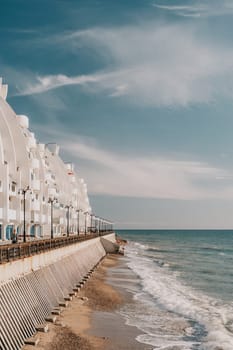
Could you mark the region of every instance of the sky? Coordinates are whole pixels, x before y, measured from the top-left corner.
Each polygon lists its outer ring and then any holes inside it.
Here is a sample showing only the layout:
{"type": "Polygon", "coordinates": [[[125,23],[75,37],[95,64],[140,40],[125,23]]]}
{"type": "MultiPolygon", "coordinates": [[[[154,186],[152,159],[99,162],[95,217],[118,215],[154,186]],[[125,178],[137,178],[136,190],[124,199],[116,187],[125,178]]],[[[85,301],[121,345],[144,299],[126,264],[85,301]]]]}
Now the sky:
{"type": "Polygon", "coordinates": [[[98,215],[112,220],[117,228],[159,229],[174,228],[233,228],[233,10],[233,0],[49,0],[1,0],[0,25],[0,75],[9,86],[8,101],[17,114],[26,114],[30,119],[30,128],[41,143],[56,142],[61,146],[61,155],[64,160],[73,162],[78,173],[87,183],[92,209],[98,215]]]}

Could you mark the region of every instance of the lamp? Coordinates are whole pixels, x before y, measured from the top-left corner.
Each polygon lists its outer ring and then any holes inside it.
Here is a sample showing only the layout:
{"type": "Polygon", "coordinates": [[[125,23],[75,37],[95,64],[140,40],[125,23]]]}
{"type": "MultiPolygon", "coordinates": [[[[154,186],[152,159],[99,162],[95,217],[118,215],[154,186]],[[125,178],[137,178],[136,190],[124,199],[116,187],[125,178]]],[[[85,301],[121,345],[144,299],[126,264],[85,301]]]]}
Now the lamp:
{"type": "Polygon", "coordinates": [[[76,210],[77,214],[77,233],[79,237],[80,231],[80,221],[79,223],[80,215],[80,211],[82,211],[82,209],[78,209],[76,210]]]}
{"type": "Polygon", "coordinates": [[[18,191],[19,194],[23,194],[23,242],[26,243],[26,195],[27,191],[31,190],[30,189],[28,185],[27,187],[18,191]]]}
{"type": "Polygon", "coordinates": [[[88,212],[84,212],[85,218],[85,236],[87,233],[87,216],[88,212]]]}
{"type": "Polygon", "coordinates": [[[70,231],[69,223],[70,219],[70,209],[72,206],[73,205],[69,205],[65,207],[67,210],[67,237],[69,237],[70,231]]]}
{"type": "Polygon", "coordinates": [[[48,203],[52,204],[51,205],[51,239],[55,238],[54,237],[53,222],[53,203],[58,201],[57,200],[56,198],[49,198],[48,203]]]}

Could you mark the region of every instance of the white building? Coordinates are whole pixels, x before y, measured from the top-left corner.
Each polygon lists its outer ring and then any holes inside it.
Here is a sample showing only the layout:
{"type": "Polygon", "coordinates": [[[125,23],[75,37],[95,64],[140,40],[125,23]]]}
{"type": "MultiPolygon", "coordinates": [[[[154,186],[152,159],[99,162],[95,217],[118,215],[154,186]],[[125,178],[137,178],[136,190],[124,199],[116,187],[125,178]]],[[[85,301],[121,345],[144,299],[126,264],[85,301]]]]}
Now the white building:
{"type": "Polygon", "coordinates": [[[29,122],[28,117],[21,115],[16,115],[15,113],[6,101],[7,91],[7,85],[3,85],[0,79],[0,241],[10,240],[14,231],[22,238],[25,224],[27,237],[43,237],[50,236],[53,230],[54,237],[71,233],[84,232],[86,228],[90,227],[91,217],[91,209],[88,198],[86,184],[75,174],[73,165],[64,163],[59,156],[59,146],[56,144],[38,144],[33,133],[29,129],[29,122]]]}

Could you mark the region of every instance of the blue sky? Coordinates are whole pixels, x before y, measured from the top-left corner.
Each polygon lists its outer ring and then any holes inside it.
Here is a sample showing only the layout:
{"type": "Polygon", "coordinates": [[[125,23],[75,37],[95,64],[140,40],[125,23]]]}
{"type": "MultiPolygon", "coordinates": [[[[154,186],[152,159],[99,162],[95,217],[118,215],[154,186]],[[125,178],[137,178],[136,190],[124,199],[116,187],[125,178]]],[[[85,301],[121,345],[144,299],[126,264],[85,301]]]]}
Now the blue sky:
{"type": "Polygon", "coordinates": [[[233,0],[133,0],[124,1],[98,0],[94,1],[49,0],[2,0],[1,4],[0,23],[0,74],[9,85],[8,100],[18,114],[27,114],[30,118],[30,127],[41,142],[56,142],[61,145],[63,159],[74,162],[79,173],[87,181],[93,211],[114,221],[118,228],[233,228],[233,50],[233,0]]]}

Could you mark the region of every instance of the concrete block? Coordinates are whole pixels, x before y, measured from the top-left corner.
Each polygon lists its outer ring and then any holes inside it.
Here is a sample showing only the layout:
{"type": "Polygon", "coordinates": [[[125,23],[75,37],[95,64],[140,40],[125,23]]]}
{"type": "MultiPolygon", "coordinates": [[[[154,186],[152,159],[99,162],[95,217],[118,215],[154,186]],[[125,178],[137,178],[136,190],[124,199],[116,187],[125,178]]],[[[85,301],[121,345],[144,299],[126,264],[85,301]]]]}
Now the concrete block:
{"type": "Polygon", "coordinates": [[[68,306],[68,301],[60,301],[59,304],[59,306],[64,307],[64,308],[68,306]]]}
{"type": "Polygon", "coordinates": [[[63,310],[61,307],[57,306],[52,309],[54,310],[59,310],[61,313],[63,310]]]}
{"type": "Polygon", "coordinates": [[[52,315],[50,315],[44,319],[48,322],[55,323],[57,318],[56,316],[51,314],[52,315]]]}
{"type": "Polygon", "coordinates": [[[84,284],[85,283],[81,282],[77,284],[76,287],[81,289],[84,285],[84,284]]]}
{"type": "Polygon", "coordinates": [[[61,311],[57,309],[53,309],[51,312],[52,315],[60,315],[61,313],[61,311]]]}
{"type": "Polygon", "coordinates": [[[80,291],[80,287],[74,287],[73,290],[74,292],[78,293],[80,291]]]}
{"type": "Polygon", "coordinates": [[[74,297],[78,296],[77,295],[77,292],[75,291],[73,291],[69,293],[69,296],[74,297]]]}
{"type": "Polygon", "coordinates": [[[24,343],[28,345],[31,345],[36,346],[39,342],[40,339],[39,338],[37,335],[34,336],[25,340],[24,343]]]}
{"type": "Polygon", "coordinates": [[[36,325],[35,327],[38,332],[40,332],[47,333],[49,329],[48,324],[38,324],[40,325],[36,325]]]}
{"type": "Polygon", "coordinates": [[[64,300],[67,301],[72,301],[72,296],[68,296],[64,297],[64,300]]]}

